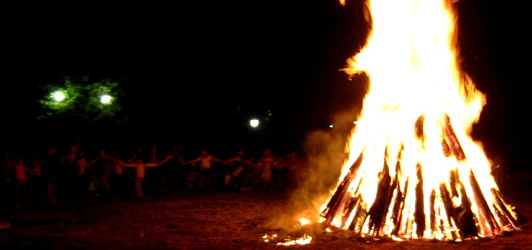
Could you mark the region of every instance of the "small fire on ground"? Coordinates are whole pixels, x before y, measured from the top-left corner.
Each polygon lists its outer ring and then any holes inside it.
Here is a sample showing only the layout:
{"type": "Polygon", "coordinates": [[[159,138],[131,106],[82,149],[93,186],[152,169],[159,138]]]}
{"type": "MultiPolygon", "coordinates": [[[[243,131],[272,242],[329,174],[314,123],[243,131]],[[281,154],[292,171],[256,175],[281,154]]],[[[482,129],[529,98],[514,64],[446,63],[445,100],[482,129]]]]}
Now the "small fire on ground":
{"type": "Polygon", "coordinates": [[[292,237],[287,237],[281,240],[277,239],[279,235],[275,234],[269,235],[267,234],[263,236],[264,242],[273,242],[277,245],[289,246],[294,245],[305,245],[310,243],[312,239],[312,237],[306,234],[298,238],[294,239],[290,238],[292,237]]]}

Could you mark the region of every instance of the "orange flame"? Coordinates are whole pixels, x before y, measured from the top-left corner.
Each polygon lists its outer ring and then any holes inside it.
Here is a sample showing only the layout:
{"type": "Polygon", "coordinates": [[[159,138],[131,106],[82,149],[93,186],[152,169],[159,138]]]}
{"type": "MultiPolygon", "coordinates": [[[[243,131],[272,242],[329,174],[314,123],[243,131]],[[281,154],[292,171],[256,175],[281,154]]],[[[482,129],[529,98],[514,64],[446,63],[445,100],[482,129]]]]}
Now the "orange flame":
{"type": "Polygon", "coordinates": [[[306,245],[311,243],[312,237],[308,235],[303,235],[303,236],[297,239],[293,240],[288,240],[285,242],[278,242],[277,245],[282,245],[286,246],[295,245],[306,245]]]}
{"type": "Polygon", "coordinates": [[[305,245],[310,244],[311,240],[312,242],[312,238],[310,235],[304,234],[303,236],[296,239],[292,240],[288,237],[281,241],[277,241],[277,240],[278,235],[276,234],[270,235],[266,234],[262,237],[265,240],[263,241],[267,243],[271,241],[277,242],[276,243],[276,245],[290,246],[293,245],[305,245]]]}
{"type": "Polygon", "coordinates": [[[304,218],[300,218],[299,221],[300,225],[303,226],[310,224],[312,222],[308,219],[304,218]]]}
{"type": "Polygon", "coordinates": [[[350,154],[343,167],[337,188],[327,203],[323,205],[323,214],[328,223],[337,227],[354,230],[364,235],[387,236],[394,238],[423,238],[460,240],[460,238],[493,236],[517,227],[517,215],[513,207],[503,200],[491,174],[490,163],[480,143],[473,140],[470,135],[473,124],[477,122],[486,100],[484,95],[476,89],[470,78],[458,69],[455,29],[456,20],[450,1],[418,0],[375,0],[368,2],[372,23],[372,30],[366,46],[361,52],[348,60],[349,66],[343,70],[350,75],[365,72],[370,77],[370,87],[365,97],[363,109],[359,116],[346,149],[350,154]]]}

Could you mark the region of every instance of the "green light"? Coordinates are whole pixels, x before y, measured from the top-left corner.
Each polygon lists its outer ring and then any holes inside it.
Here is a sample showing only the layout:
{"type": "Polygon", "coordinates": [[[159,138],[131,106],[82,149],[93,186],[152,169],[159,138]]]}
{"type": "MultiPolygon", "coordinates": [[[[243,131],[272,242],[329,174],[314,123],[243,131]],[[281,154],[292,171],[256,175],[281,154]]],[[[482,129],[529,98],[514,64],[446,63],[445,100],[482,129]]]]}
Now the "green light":
{"type": "Polygon", "coordinates": [[[112,98],[110,95],[105,94],[105,95],[100,96],[100,102],[103,104],[109,104],[111,102],[112,98]]]}
{"type": "Polygon", "coordinates": [[[56,91],[52,94],[53,98],[56,102],[60,102],[64,100],[65,98],[65,94],[61,91],[57,90],[59,91],[56,91]]]}

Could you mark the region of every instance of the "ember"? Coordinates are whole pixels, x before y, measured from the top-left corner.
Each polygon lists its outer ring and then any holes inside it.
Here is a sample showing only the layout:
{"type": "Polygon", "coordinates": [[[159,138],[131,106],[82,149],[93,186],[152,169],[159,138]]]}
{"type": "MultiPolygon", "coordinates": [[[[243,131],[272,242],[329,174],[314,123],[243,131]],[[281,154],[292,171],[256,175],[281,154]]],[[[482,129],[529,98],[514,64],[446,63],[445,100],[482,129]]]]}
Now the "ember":
{"type": "Polygon", "coordinates": [[[313,238],[309,235],[305,234],[302,236],[296,239],[291,239],[291,237],[289,236],[280,241],[277,239],[278,235],[277,234],[269,235],[265,234],[262,238],[264,239],[264,242],[273,242],[277,245],[289,246],[296,245],[306,245],[310,243],[312,239],[313,238]]]}
{"type": "Polygon", "coordinates": [[[347,146],[349,157],[344,164],[337,186],[323,207],[321,214],[328,225],[350,230],[362,235],[393,238],[397,240],[419,238],[458,241],[483,237],[491,237],[519,229],[523,221],[517,210],[504,199],[490,173],[491,162],[485,154],[481,144],[473,140],[470,135],[473,124],[477,122],[486,100],[484,95],[477,90],[470,78],[459,70],[456,53],[455,18],[451,1],[415,0],[396,1],[370,0],[368,4],[372,29],[367,45],[361,52],[349,60],[349,66],[344,70],[350,75],[366,73],[370,80],[370,87],[365,97],[363,109],[347,146]]]}

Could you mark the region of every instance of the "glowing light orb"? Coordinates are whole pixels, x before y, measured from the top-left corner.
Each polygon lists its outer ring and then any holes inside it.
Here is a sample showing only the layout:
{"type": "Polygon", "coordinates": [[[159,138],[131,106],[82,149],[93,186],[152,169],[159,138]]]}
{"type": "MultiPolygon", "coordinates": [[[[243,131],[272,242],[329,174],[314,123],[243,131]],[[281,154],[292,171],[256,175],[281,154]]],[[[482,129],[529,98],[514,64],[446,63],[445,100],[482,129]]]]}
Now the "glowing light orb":
{"type": "Polygon", "coordinates": [[[106,95],[102,95],[100,98],[100,102],[103,104],[109,104],[111,102],[112,98],[110,95],[104,94],[106,95]]]}
{"type": "Polygon", "coordinates": [[[54,100],[57,102],[60,102],[64,100],[65,98],[65,94],[61,91],[55,91],[52,95],[54,100]]]}
{"type": "Polygon", "coordinates": [[[251,119],[249,122],[251,127],[255,128],[259,126],[259,122],[260,123],[258,119],[251,119]]]}

